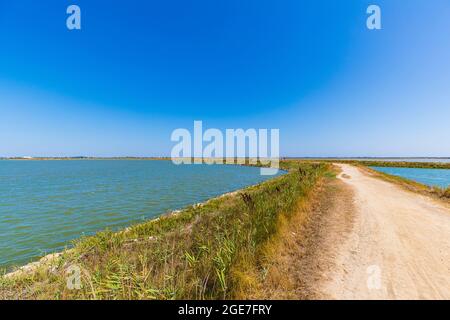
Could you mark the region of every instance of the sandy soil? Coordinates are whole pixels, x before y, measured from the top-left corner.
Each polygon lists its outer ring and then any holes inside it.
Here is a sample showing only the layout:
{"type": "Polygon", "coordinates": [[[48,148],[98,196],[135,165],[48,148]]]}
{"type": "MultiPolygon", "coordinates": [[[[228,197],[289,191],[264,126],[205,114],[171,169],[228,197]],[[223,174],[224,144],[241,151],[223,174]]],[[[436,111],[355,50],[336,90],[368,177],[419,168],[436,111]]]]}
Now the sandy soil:
{"type": "Polygon", "coordinates": [[[263,287],[251,299],[287,299],[300,300],[321,299],[325,297],[321,291],[321,285],[326,279],[326,275],[332,270],[336,256],[336,243],[341,243],[346,239],[345,236],[352,230],[354,211],[352,201],[353,194],[350,187],[340,180],[332,178],[325,178],[315,188],[312,198],[308,200],[307,206],[302,208],[290,219],[288,224],[283,226],[280,231],[284,234],[282,241],[277,242],[276,253],[272,254],[267,276],[263,287]]]}
{"type": "MultiPolygon", "coordinates": [[[[338,178],[352,189],[354,212],[352,227],[344,233],[330,231],[327,242],[334,242],[334,254],[330,257],[333,261],[322,277],[321,298],[342,299],[450,299],[450,209],[445,204],[421,195],[406,191],[394,184],[383,181],[353,166],[339,164],[342,171],[338,178]]],[[[337,218],[337,226],[342,218],[337,218]]]]}

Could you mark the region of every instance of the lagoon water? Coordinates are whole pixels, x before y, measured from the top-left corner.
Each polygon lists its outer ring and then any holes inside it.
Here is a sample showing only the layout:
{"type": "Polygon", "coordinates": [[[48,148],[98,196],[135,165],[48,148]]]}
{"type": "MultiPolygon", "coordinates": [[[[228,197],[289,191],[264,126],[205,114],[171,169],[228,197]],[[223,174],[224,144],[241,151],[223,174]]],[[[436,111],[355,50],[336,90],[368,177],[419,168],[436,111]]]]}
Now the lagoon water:
{"type": "Polygon", "coordinates": [[[229,165],[185,165],[177,166],[168,161],[99,160],[55,161],[9,161],[0,161],[0,267],[7,267],[24,264],[46,254],[64,249],[72,240],[107,228],[116,230],[172,210],[178,209],[243,187],[261,182],[271,177],[260,175],[259,168],[229,165]]]}
{"type": "Polygon", "coordinates": [[[419,182],[420,183],[430,186],[435,186],[443,188],[447,188],[450,184],[450,169],[437,169],[415,168],[406,168],[384,167],[372,167],[373,169],[389,174],[398,176],[419,182]]]}

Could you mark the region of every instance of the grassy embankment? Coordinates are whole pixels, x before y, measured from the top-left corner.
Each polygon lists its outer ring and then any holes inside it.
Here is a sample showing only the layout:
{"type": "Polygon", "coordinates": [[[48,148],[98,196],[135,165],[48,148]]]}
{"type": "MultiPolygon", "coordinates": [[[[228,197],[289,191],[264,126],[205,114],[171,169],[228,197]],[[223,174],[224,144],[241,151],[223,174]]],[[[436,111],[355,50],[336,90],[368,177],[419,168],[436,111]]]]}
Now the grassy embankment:
{"type": "Polygon", "coordinates": [[[122,232],[114,233],[106,231],[77,241],[73,249],[65,252],[60,257],[42,265],[32,272],[0,279],[0,298],[41,299],[222,299],[259,297],[271,272],[270,262],[278,243],[282,238],[283,227],[293,219],[297,224],[306,223],[308,219],[308,208],[314,189],[325,175],[330,174],[330,166],[326,164],[306,163],[295,161],[283,161],[280,166],[290,172],[284,175],[238,192],[213,199],[200,206],[191,206],[178,213],[131,227],[122,232]],[[68,278],[67,269],[74,265],[81,268],[82,289],[70,290],[67,285],[68,278]]]}
{"type": "Polygon", "coordinates": [[[352,164],[368,166],[379,167],[388,167],[409,168],[413,168],[436,169],[450,169],[450,163],[425,162],[418,162],[396,161],[387,161],[369,160],[371,161],[363,160],[340,160],[335,162],[352,164]]]}
{"type": "Polygon", "coordinates": [[[417,162],[395,161],[378,161],[374,160],[369,161],[349,160],[334,161],[336,162],[350,164],[362,167],[373,175],[375,175],[384,180],[398,184],[407,189],[412,191],[446,200],[450,200],[450,187],[445,189],[437,187],[431,187],[412,180],[378,171],[370,168],[371,167],[386,167],[409,168],[436,169],[450,169],[450,163],[417,162]]]}

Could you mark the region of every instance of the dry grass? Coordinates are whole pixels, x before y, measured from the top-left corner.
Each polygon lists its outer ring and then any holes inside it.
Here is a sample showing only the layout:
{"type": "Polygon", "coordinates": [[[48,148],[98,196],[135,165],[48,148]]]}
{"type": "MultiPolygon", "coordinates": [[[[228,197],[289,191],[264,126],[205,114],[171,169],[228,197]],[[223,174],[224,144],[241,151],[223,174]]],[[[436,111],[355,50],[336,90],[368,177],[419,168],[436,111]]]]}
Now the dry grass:
{"type": "Polygon", "coordinates": [[[339,168],[335,169],[326,173],[315,187],[310,197],[300,200],[294,213],[287,216],[281,214],[276,234],[265,244],[262,251],[264,255],[264,263],[263,267],[266,271],[266,276],[259,290],[252,295],[243,296],[244,298],[269,299],[292,299],[299,300],[328,298],[323,296],[322,285],[325,280],[325,276],[333,267],[336,244],[343,242],[346,236],[353,226],[354,209],[353,204],[353,194],[348,186],[336,178],[339,168]]]}
{"type": "Polygon", "coordinates": [[[442,196],[446,198],[450,199],[450,187],[449,187],[444,191],[442,196]]]}

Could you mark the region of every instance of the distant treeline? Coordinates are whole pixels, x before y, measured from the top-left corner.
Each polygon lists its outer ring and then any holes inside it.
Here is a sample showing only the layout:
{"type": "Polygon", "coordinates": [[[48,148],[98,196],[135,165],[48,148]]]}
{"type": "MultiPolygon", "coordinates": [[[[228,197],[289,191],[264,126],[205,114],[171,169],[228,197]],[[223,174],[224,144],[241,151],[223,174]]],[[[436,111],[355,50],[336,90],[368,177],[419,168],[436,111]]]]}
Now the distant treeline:
{"type": "MultiPolygon", "coordinates": [[[[387,167],[410,168],[417,168],[440,169],[450,169],[450,162],[447,163],[443,162],[425,162],[399,161],[375,160],[367,160],[366,158],[356,159],[334,158],[336,159],[326,158],[284,158],[286,159],[297,160],[309,162],[315,162],[342,163],[356,165],[361,165],[371,167],[387,167]]],[[[446,157],[441,159],[447,159],[446,157]]],[[[429,158],[432,159],[437,159],[435,158],[429,158]]]]}
{"type": "Polygon", "coordinates": [[[366,166],[377,167],[393,167],[414,168],[418,168],[439,169],[450,169],[450,163],[426,162],[419,162],[397,161],[385,161],[369,160],[371,161],[365,160],[333,160],[336,162],[354,164],[361,164],[366,166]]]}
{"type": "Polygon", "coordinates": [[[0,160],[168,160],[171,158],[167,157],[92,157],[80,156],[77,156],[73,157],[0,157],[0,160]]]}
{"type": "MultiPolygon", "coordinates": [[[[450,162],[447,163],[443,162],[418,162],[402,161],[368,160],[366,158],[356,159],[352,159],[338,158],[334,159],[328,158],[303,158],[285,157],[280,160],[287,161],[321,162],[347,163],[348,164],[381,167],[392,167],[415,168],[442,169],[450,169],[450,162]]],[[[77,156],[75,157],[9,157],[11,158],[4,157],[0,157],[0,160],[171,160],[171,157],[95,157],[77,156]]],[[[227,160],[234,160],[234,163],[239,164],[251,164],[259,166],[262,164],[257,159],[255,164],[248,158],[233,158],[221,159],[211,158],[209,159],[201,159],[206,163],[212,161],[215,163],[223,163],[230,162],[227,160]]],[[[190,162],[193,163],[197,159],[192,157],[190,162]]],[[[429,158],[433,160],[437,158],[429,158]]]]}

